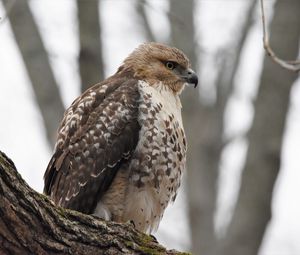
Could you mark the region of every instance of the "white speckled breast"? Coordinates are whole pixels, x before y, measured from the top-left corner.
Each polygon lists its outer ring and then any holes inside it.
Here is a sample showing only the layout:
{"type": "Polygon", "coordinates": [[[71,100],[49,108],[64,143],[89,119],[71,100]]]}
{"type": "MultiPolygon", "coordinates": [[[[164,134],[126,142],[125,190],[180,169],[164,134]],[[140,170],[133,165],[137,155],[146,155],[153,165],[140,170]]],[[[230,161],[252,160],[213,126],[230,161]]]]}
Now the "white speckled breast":
{"type": "Polygon", "coordinates": [[[163,215],[164,210],[170,201],[175,199],[178,189],[180,185],[181,175],[185,168],[186,158],[186,141],[182,123],[181,112],[181,105],[179,97],[162,84],[151,86],[144,82],[139,82],[139,89],[141,96],[141,101],[139,109],[139,122],[141,126],[139,141],[129,167],[130,182],[124,206],[124,220],[132,220],[138,229],[145,232],[150,232],[156,229],[163,215]]]}

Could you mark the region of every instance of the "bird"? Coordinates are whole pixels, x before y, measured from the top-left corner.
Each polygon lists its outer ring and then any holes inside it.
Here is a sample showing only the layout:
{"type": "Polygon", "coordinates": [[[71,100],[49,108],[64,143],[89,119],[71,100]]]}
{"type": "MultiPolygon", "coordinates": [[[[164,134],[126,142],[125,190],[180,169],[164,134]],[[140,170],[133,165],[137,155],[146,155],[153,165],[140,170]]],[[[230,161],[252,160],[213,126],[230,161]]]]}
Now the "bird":
{"type": "Polygon", "coordinates": [[[186,168],[187,143],[182,121],[180,94],[186,86],[196,87],[198,83],[198,77],[191,67],[190,61],[182,51],[174,47],[155,42],[146,42],[138,46],[122,63],[115,74],[88,89],[72,103],[65,113],[59,128],[53,155],[50,160],[44,175],[44,192],[56,205],[88,214],[93,214],[103,219],[122,223],[131,222],[137,230],[150,234],[157,229],[167,206],[175,200],[181,181],[182,175],[186,168]]]}

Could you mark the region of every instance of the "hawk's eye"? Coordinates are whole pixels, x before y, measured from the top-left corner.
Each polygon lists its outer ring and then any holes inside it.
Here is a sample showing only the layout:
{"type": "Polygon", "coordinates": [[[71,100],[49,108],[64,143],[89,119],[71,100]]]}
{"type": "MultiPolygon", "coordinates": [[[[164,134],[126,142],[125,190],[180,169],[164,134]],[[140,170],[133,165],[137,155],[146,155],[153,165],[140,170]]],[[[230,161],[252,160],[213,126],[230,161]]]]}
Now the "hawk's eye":
{"type": "Polygon", "coordinates": [[[165,64],[165,65],[168,69],[172,70],[176,67],[177,63],[171,61],[167,61],[165,64]]]}

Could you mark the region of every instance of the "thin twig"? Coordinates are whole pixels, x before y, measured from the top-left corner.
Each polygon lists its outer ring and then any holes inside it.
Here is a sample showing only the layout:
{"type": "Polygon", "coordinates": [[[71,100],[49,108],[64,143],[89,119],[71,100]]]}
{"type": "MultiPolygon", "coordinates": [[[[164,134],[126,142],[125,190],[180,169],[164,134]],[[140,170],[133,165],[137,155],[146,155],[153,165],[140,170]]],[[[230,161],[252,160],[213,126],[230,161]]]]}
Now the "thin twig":
{"type": "Polygon", "coordinates": [[[275,53],[270,46],[266,26],[265,18],[264,5],[264,1],[262,0],[260,0],[261,11],[262,15],[263,35],[263,42],[264,48],[273,61],[278,64],[282,67],[288,70],[299,72],[300,70],[300,60],[286,61],[279,58],[275,53]]]}

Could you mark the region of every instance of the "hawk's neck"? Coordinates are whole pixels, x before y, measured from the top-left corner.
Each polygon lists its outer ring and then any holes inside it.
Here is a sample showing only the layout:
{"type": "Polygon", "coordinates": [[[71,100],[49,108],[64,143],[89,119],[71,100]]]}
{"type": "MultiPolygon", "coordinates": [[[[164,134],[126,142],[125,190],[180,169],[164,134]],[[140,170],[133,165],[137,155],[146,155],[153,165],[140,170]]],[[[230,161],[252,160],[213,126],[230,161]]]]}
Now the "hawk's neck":
{"type": "Polygon", "coordinates": [[[179,121],[181,127],[182,127],[182,123],[181,110],[182,107],[181,102],[179,96],[180,93],[175,93],[161,82],[155,84],[151,84],[151,85],[144,81],[139,81],[139,85],[138,83],[140,93],[143,101],[145,99],[148,97],[151,97],[151,101],[156,105],[162,104],[163,106],[163,110],[166,114],[170,115],[174,115],[175,119],[179,121]]]}

